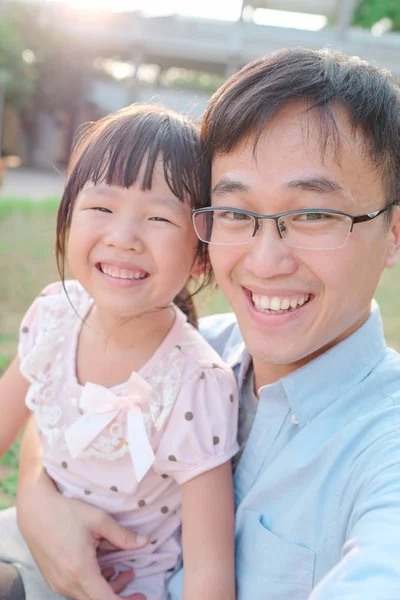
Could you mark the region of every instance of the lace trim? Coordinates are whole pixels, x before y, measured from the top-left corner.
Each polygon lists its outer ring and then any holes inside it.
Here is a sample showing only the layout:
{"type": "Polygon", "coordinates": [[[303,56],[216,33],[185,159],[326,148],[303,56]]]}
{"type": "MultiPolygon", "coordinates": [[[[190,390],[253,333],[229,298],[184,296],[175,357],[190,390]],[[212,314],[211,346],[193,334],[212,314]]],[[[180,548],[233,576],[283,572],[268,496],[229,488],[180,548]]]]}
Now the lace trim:
{"type": "MultiPolygon", "coordinates": [[[[180,355],[180,351],[175,348],[168,356],[158,362],[157,369],[151,376],[145,379],[153,389],[151,400],[148,406],[148,412],[143,412],[144,421],[149,437],[153,426],[158,432],[162,429],[172,410],[176,400],[181,384],[184,366],[184,361],[180,355]]],[[[94,457],[106,460],[113,460],[121,457],[130,451],[123,433],[125,428],[126,416],[122,413],[119,421],[115,422],[108,428],[81,454],[85,457],[94,457]]]]}
{"type": "MultiPolygon", "coordinates": [[[[31,383],[26,399],[27,406],[34,414],[38,428],[51,448],[56,446],[61,450],[67,450],[63,434],[65,430],[75,419],[65,422],[62,404],[55,404],[55,398],[61,397],[62,401],[66,401],[65,396],[69,393],[67,383],[62,387],[61,382],[66,381],[67,375],[62,360],[63,354],[62,349],[66,339],[64,332],[74,331],[76,324],[76,315],[62,295],[51,295],[40,299],[37,320],[37,335],[33,346],[21,362],[21,372],[31,383]]],[[[144,407],[143,416],[149,438],[153,427],[157,432],[162,429],[171,412],[180,389],[185,362],[179,349],[175,348],[158,362],[156,367],[146,380],[154,390],[148,407],[144,407]]],[[[85,457],[94,457],[105,460],[114,460],[122,457],[130,450],[124,435],[126,428],[126,413],[121,412],[113,423],[100,434],[81,455],[85,457]]],[[[76,407],[76,420],[80,416],[77,398],[68,399],[69,407],[76,407]]],[[[118,393],[123,394],[126,389],[122,385],[118,393]]],[[[79,303],[81,307],[83,296],[79,295],[79,303]]]]}

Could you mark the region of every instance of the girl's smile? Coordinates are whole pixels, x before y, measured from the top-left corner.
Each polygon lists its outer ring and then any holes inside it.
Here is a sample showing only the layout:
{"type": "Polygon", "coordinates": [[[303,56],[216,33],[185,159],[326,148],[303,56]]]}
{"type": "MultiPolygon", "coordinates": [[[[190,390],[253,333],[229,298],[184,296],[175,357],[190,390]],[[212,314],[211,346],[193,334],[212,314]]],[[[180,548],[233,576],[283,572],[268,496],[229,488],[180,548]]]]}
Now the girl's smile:
{"type": "Polygon", "coordinates": [[[68,264],[73,274],[93,298],[96,305],[110,316],[117,318],[138,316],[160,310],[171,304],[176,296],[185,286],[190,276],[196,255],[197,239],[191,223],[189,201],[180,202],[172,193],[165,180],[162,166],[156,164],[151,190],[143,190],[137,182],[128,188],[104,185],[88,186],[78,195],[73,212],[68,241],[68,264]]]}
{"type": "Polygon", "coordinates": [[[136,285],[151,276],[149,275],[151,274],[135,265],[131,265],[106,261],[102,262],[96,263],[96,267],[101,274],[113,285],[123,285],[127,286],[132,285],[136,285]]]}

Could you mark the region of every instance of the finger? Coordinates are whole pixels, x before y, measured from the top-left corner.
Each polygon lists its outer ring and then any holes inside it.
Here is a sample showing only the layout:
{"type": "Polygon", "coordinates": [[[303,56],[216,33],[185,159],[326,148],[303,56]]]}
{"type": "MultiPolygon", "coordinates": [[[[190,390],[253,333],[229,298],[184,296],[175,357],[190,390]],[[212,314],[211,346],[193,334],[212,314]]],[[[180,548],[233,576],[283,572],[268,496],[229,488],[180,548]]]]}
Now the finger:
{"type": "Polygon", "coordinates": [[[78,600],[117,600],[118,596],[114,592],[110,584],[103,577],[97,564],[95,569],[90,569],[80,578],[80,587],[81,595],[72,596],[78,600]]]}
{"type": "Polygon", "coordinates": [[[85,588],[83,591],[83,596],[73,596],[79,600],[97,600],[118,600],[119,596],[114,593],[110,586],[110,584],[103,579],[103,584],[98,583],[94,586],[87,587],[86,584],[82,584],[85,588]]]}
{"type": "Polygon", "coordinates": [[[102,570],[101,573],[104,579],[108,580],[116,574],[115,569],[111,567],[110,567],[102,570]]]}
{"type": "Polygon", "coordinates": [[[135,594],[128,596],[124,596],[124,600],[147,600],[146,596],[140,593],[135,593],[135,594]]]}
{"type": "Polygon", "coordinates": [[[120,525],[110,516],[102,513],[101,518],[95,529],[95,534],[99,535],[117,548],[123,550],[136,549],[145,546],[148,542],[148,536],[140,535],[120,525]]]}
{"type": "Polygon", "coordinates": [[[127,570],[118,574],[118,575],[113,581],[109,582],[109,584],[113,591],[117,594],[123,591],[126,587],[134,578],[134,574],[132,570],[127,570]]]}
{"type": "Polygon", "coordinates": [[[99,550],[102,552],[110,552],[120,550],[113,544],[112,544],[106,540],[104,540],[106,539],[102,540],[100,546],[99,545],[99,550]]]}

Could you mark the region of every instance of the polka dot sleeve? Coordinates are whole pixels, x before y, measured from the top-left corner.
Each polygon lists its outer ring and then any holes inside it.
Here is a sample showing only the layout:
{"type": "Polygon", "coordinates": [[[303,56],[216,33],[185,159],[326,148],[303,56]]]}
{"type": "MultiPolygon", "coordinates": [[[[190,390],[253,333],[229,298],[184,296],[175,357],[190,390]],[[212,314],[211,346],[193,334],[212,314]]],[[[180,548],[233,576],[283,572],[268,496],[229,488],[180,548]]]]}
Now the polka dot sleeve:
{"type": "Polygon", "coordinates": [[[23,361],[26,355],[30,352],[34,345],[38,330],[38,322],[39,299],[37,298],[32,304],[23,318],[20,328],[20,332],[18,348],[18,354],[20,361],[23,361]]]}
{"type": "Polygon", "coordinates": [[[233,374],[227,369],[214,366],[214,368],[204,368],[195,373],[182,387],[159,445],[154,466],[156,472],[174,477],[178,484],[182,484],[202,473],[214,468],[231,459],[238,452],[237,436],[238,402],[236,383],[233,374]]]}
{"type": "Polygon", "coordinates": [[[20,332],[18,348],[18,355],[21,362],[33,348],[39,331],[39,312],[40,306],[44,297],[54,295],[60,294],[62,290],[62,286],[60,282],[51,284],[42,290],[41,294],[37,297],[29,308],[22,321],[20,328],[20,332]]]}

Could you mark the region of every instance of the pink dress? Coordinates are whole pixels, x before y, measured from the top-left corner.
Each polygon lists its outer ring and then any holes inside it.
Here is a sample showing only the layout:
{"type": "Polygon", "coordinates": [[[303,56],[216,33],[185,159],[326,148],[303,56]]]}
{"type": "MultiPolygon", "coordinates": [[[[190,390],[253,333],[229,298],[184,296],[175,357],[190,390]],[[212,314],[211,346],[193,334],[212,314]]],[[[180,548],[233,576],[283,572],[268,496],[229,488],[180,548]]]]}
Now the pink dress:
{"type": "Polygon", "coordinates": [[[228,461],[238,450],[236,438],[238,405],[235,381],[231,372],[177,307],[174,325],[151,359],[126,382],[109,389],[89,383],[81,386],[76,377],[76,353],[79,334],[93,301],[79,283],[70,280],[66,284],[67,296],[60,282],[48,286],[30,307],[21,325],[19,352],[21,373],[31,383],[26,399],[27,406],[34,413],[44,450],[43,457],[44,467],[65,496],[82,500],[110,513],[122,524],[141,534],[150,535],[150,542],[144,549],[133,551],[112,550],[104,545],[99,551],[99,561],[102,568],[112,566],[120,570],[134,567],[136,578],[124,593],[142,592],[151,600],[167,600],[166,581],[180,564],[181,484],[228,461]]]}

